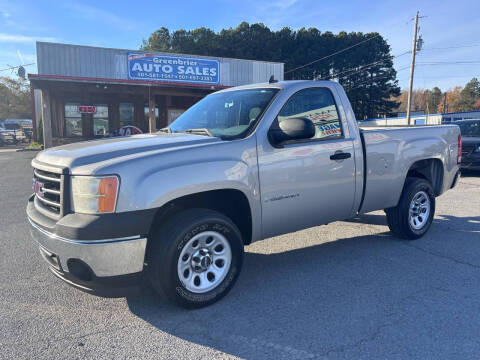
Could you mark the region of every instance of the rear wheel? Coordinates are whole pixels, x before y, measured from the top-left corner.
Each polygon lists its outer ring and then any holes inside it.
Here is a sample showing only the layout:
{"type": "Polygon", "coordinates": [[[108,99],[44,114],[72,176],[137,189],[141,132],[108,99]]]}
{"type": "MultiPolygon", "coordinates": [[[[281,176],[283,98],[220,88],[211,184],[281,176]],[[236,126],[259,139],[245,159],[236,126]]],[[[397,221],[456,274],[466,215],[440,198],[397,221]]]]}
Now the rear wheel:
{"type": "Polygon", "coordinates": [[[433,190],[429,182],[420,178],[407,178],[399,203],[396,207],[392,208],[386,209],[387,219],[387,223],[391,231],[399,237],[410,240],[414,240],[423,236],[429,229],[433,220],[435,209],[435,198],[433,190]]]}
{"type": "Polygon", "coordinates": [[[192,308],[210,305],[225,296],[233,286],[240,272],[243,260],[243,244],[240,232],[234,223],[228,218],[222,214],[208,209],[191,209],[174,214],[171,219],[161,224],[151,239],[153,245],[150,250],[149,273],[152,284],[156,290],[164,292],[170,300],[182,306],[192,308]]]}

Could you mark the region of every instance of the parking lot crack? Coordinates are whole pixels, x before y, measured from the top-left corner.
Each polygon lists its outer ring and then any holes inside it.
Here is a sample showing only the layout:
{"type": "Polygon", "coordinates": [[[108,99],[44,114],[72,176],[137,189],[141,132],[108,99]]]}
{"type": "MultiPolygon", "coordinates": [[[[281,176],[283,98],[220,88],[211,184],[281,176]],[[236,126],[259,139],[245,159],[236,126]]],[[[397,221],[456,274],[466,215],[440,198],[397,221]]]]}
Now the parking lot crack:
{"type": "Polygon", "coordinates": [[[475,264],[465,261],[460,260],[453,257],[442,254],[425,249],[414,245],[410,245],[404,244],[402,245],[409,247],[414,248],[420,251],[428,254],[433,256],[448,260],[461,265],[465,265],[473,268],[480,269],[480,265],[475,264]]]}

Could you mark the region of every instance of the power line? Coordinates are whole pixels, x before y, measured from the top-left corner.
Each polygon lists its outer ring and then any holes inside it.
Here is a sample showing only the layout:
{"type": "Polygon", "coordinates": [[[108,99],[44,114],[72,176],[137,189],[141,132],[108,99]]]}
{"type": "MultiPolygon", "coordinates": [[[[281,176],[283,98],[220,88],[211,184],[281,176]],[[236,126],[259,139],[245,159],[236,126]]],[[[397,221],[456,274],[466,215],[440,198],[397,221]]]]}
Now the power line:
{"type": "Polygon", "coordinates": [[[31,63],[29,64],[14,66],[12,66],[8,68],[4,69],[0,69],[0,71],[4,71],[13,70],[17,68],[22,67],[33,65],[36,63],[31,63]]]}
{"type": "Polygon", "coordinates": [[[362,71],[366,68],[386,61],[388,59],[383,59],[367,64],[359,66],[361,67],[351,68],[343,71],[329,76],[328,77],[319,79],[320,80],[328,80],[334,78],[336,78],[343,74],[347,73],[351,73],[343,76],[341,77],[349,76],[362,71]]]}
{"type": "Polygon", "coordinates": [[[461,75],[459,76],[420,76],[422,80],[423,79],[437,79],[454,78],[463,78],[480,77],[480,75],[461,75]]]}
{"type": "Polygon", "coordinates": [[[350,76],[355,74],[361,72],[367,68],[383,62],[389,59],[393,59],[410,53],[410,51],[406,51],[406,52],[393,56],[388,56],[387,58],[379,60],[376,61],[368,64],[362,65],[359,67],[351,68],[335,74],[327,77],[326,78],[322,78],[319,80],[327,80],[338,77],[338,76],[346,73],[350,73],[343,76],[342,77],[350,76]]]}
{"type": "Polygon", "coordinates": [[[419,62],[416,64],[423,65],[451,65],[458,64],[462,65],[471,64],[480,64],[480,61],[436,61],[432,61],[430,62],[419,62]]]}
{"type": "MultiPolygon", "coordinates": [[[[382,75],[374,76],[371,78],[358,83],[355,83],[354,86],[348,87],[346,88],[349,90],[356,88],[360,86],[371,82],[376,81],[376,79],[379,79],[391,76],[391,74],[384,74],[386,75],[382,75]]],[[[409,66],[406,66],[395,71],[399,72],[403,70],[405,70],[409,68],[409,66]]]]}
{"type": "Polygon", "coordinates": [[[426,47],[428,48],[423,48],[422,51],[427,50],[440,50],[453,49],[462,48],[479,47],[480,45],[480,44],[472,44],[470,45],[457,46],[443,47],[432,48],[426,47]]]}
{"type": "Polygon", "coordinates": [[[339,54],[355,47],[381,36],[382,35],[378,34],[367,39],[348,47],[338,51],[331,54],[318,59],[306,64],[287,71],[284,73],[286,74],[297,70],[311,65],[315,63],[326,59],[339,54]]]}

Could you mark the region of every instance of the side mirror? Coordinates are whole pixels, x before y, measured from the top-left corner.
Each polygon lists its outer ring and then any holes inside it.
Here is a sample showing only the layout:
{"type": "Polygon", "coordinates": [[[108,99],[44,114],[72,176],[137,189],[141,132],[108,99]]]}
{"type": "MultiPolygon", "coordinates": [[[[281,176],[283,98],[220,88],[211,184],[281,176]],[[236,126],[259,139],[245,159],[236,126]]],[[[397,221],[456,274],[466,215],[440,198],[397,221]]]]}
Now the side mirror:
{"type": "Polygon", "coordinates": [[[296,140],[307,139],[312,138],[315,134],[315,127],[312,121],[306,118],[302,117],[296,118],[288,118],[280,122],[276,121],[274,126],[269,130],[269,135],[271,139],[275,144],[279,144],[286,141],[292,140],[296,140]]]}

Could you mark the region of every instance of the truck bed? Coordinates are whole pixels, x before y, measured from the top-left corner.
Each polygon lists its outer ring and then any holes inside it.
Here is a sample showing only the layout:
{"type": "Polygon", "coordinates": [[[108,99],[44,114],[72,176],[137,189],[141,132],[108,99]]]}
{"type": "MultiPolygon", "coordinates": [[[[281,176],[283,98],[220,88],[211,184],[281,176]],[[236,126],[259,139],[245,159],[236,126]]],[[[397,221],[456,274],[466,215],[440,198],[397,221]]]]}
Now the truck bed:
{"type": "Polygon", "coordinates": [[[396,206],[399,200],[408,171],[414,163],[426,159],[437,159],[444,168],[444,176],[438,190],[438,195],[449,189],[456,174],[456,158],[458,143],[458,127],[454,125],[436,125],[434,126],[407,126],[395,127],[389,126],[361,127],[360,131],[364,148],[364,197],[359,212],[363,213],[375,210],[396,206]]]}

